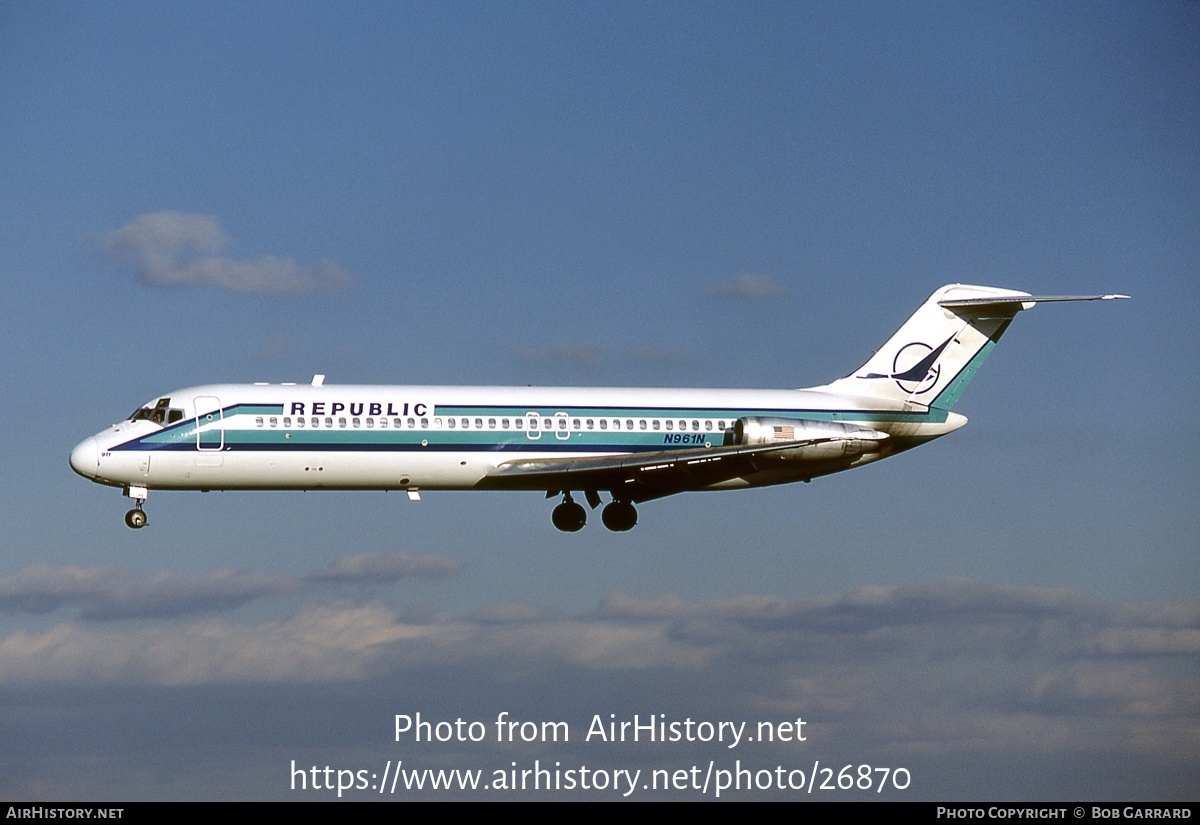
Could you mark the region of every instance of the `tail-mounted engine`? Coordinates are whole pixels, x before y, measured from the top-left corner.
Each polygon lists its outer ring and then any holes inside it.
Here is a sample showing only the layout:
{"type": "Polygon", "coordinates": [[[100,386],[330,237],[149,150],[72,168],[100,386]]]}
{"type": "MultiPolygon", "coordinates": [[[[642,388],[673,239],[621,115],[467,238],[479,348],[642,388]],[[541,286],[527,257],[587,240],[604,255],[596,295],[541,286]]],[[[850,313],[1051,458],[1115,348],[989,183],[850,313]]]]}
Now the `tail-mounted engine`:
{"type": "Polygon", "coordinates": [[[878,452],[889,435],[880,431],[840,422],[756,417],[744,417],[736,420],[726,434],[725,446],[749,446],[793,442],[802,442],[795,447],[782,450],[777,454],[779,458],[807,460],[832,460],[855,457],[861,454],[878,452]]]}

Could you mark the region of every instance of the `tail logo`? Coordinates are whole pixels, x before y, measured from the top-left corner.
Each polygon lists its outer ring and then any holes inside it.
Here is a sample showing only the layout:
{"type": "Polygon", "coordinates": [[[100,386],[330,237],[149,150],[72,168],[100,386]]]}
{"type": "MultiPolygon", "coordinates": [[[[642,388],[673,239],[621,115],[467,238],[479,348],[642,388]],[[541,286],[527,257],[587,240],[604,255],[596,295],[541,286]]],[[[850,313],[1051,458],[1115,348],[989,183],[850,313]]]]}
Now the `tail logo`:
{"type": "Polygon", "coordinates": [[[921,395],[930,391],[937,385],[940,374],[940,365],[936,363],[942,353],[953,339],[953,335],[936,348],[922,342],[912,342],[899,348],[893,360],[893,366],[891,374],[869,373],[856,377],[866,379],[888,378],[894,380],[899,388],[906,393],[913,396],[921,395]]]}

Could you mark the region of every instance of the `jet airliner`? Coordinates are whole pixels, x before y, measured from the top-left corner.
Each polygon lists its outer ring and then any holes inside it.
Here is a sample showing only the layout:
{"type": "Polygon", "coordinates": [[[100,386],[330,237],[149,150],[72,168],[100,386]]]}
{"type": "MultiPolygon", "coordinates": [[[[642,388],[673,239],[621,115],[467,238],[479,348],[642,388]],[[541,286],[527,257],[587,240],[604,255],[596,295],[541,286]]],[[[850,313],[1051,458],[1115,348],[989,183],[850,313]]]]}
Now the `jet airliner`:
{"type": "Polygon", "coordinates": [[[826,385],[805,389],[759,390],[327,385],[319,374],[308,384],[208,385],[173,391],[137,408],[129,418],[79,443],[70,454],[70,466],[86,479],[121,489],[135,504],[124,518],[131,529],[147,525],[144,503],[150,490],[403,490],[415,501],[427,490],[534,490],[560,500],[551,513],[556,528],[573,533],[585,526],[588,510],[572,496],[579,493],[593,511],[608,497],[601,521],[612,531],[627,531],[637,524],[637,504],[682,492],[756,487],[803,481],[871,463],[958,430],[968,419],[950,409],[1017,313],[1044,302],[1118,299],[1125,295],[1038,296],[1012,290],[954,284],[939,288],[859,370],[826,385]]]}

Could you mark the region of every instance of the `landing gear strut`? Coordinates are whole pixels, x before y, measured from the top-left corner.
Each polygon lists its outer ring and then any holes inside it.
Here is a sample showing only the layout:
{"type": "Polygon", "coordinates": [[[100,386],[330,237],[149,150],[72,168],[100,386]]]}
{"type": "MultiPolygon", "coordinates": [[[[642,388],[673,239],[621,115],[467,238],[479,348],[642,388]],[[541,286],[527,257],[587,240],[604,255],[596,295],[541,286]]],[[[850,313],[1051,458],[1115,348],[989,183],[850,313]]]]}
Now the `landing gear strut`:
{"type": "Polygon", "coordinates": [[[563,502],[554,508],[552,515],[552,520],[555,527],[561,531],[568,532],[578,532],[586,523],[586,512],[584,508],[573,500],[569,492],[564,494],[563,502]]]}
{"type": "Polygon", "coordinates": [[[144,502],[148,495],[148,488],[130,485],[124,489],[124,495],[134,500],[134,509],[127,512],[125,516],[125,522],[129,528],[139,529],[145,526],[147,522],[147,514],[142,510],[144,502]]]}

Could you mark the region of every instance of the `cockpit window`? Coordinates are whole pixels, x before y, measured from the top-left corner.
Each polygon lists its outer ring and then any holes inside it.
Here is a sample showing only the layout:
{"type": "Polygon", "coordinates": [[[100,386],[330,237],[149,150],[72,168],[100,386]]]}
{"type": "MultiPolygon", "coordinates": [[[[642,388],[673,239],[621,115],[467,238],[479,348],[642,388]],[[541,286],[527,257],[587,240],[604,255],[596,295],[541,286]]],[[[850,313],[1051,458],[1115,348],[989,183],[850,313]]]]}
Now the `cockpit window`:
{"type": "Polygon", "coordinates": [[[183,410],[170,407],[170,398],[161,398],[152,407],[148,406],[137,409],[129,417],[128,421],[137,421],[146,420],[162,425],[175,423],[183,419],[184,415],[183,410]]]}

